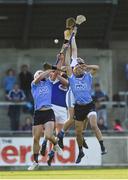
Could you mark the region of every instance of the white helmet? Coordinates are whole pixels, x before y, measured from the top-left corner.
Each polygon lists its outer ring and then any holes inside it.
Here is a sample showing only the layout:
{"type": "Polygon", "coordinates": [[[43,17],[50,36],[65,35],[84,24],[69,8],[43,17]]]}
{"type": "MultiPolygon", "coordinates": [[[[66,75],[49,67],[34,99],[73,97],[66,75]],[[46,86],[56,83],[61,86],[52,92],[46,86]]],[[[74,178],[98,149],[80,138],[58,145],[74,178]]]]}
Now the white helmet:
{"type": "Polygon", "coordinates": [[[43,70],[39,70],[37,71],[36,71],[34,75],[34,80],[41,72],[42,74],[43,70]]]}
{"type": "Polygon", "coordinates": [[[80,64],[85,64],[85,62],[82,58],[78,57],[77,59],[77,63],[80,64]]]}

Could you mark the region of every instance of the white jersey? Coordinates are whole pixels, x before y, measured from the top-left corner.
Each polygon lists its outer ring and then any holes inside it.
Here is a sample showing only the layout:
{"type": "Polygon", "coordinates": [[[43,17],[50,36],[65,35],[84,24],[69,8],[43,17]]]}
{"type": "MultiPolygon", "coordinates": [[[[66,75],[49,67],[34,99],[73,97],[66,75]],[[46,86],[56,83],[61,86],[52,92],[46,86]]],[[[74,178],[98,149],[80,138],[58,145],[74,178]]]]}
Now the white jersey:
{"type": "Polygon", "coordinates": [[[68,118],[67,115],[66,100],[66,93],[68,89],[63,88],[61,82],[58,80],[56,80],[53,85],[52,94],[52,108],[55,114],[55,118],[57,123],[64,124],[64,123],[67,119],[68,118]]]}
{"type": "MultiPolygon", "coordinates": [[[[75,101],[73,93],[70,86],[69,85],[69,89],[66,94],[66,104],[68,108],[74,108],[75,101]]],[[[78,63],[77,62],[77,58],[73,58],[72,56],[71,60],[70,67],[74,68],[74,65],[75,67],[78,63]]]]}
{"type": "Polygon", "coordinates": [[[52,108],[55,114],[56,123],[64,124],[65,122],[68,118],[68,113],[66,107],[59,106],[54,104],[52,104],[52,108]]]}
{"type": "Polygon", "coordinates": [[[70,87],[69,88],[69,89],[67,93],[66,94],[66,104],[68,108],[72,108],[70,107],[74,108],[75,101],[73,93],[70,87]]]}

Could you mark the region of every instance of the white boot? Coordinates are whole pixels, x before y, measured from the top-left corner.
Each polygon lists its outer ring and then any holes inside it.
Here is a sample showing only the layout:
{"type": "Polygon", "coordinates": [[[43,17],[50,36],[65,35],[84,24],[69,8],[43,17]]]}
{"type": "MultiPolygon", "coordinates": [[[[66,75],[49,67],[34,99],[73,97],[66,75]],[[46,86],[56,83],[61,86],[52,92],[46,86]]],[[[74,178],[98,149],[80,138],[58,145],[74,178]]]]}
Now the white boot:
{"type": "Polygon", "coordinates": [[[55,146],[54,144],[53,150],[55,151],[60,155],[64,154],[63,153],[62,150],[57,143],[55,146]]]}
{"type": "Polygon", "coordinates": [[[34,161],[32,165],[27,169],[31,171],[32,170],[33,170],[37,169],[39,165],[38,163],[34,161]]]}

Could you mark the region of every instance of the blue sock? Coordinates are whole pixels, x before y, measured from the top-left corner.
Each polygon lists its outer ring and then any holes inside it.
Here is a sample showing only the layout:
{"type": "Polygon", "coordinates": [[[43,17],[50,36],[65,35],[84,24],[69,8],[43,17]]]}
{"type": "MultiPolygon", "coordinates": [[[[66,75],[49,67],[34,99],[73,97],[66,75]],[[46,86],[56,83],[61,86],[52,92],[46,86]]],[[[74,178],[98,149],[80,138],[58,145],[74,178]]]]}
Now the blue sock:
{"type": "Polygon", "coordinates": [[[48,155],[50,156],[48,157],[54,157],[55,152],[52,150],[51,150],[48,155]]]}
{"type": "Polygon", "coordinates": [[[47,144],[47,140],[45,139],[44,138],[42,145],[46,145],[47,144]]]}
{"type": "Polygon", "coordinates": [[[58,134],[58,136],[57,134],[58,138],[64,138],[64,134],[65,135],[63,128],[58,134]]]}

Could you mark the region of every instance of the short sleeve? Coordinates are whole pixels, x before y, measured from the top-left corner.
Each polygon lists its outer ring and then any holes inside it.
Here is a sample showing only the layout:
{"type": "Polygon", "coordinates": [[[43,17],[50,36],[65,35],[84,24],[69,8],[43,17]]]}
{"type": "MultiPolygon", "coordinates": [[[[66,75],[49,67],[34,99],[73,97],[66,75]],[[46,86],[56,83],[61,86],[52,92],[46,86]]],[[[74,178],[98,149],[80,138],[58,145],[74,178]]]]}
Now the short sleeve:
{"type": "Polygon", "coordinates": [[[77,59],[73,59],[72,57],[70,67],[73,67],[77,65],[78,64],[77,59]]]}
{"type": "Polygon", "coordinates": [[[31,88],[38,86],[32,81],[31,84],[31,88]]]}

